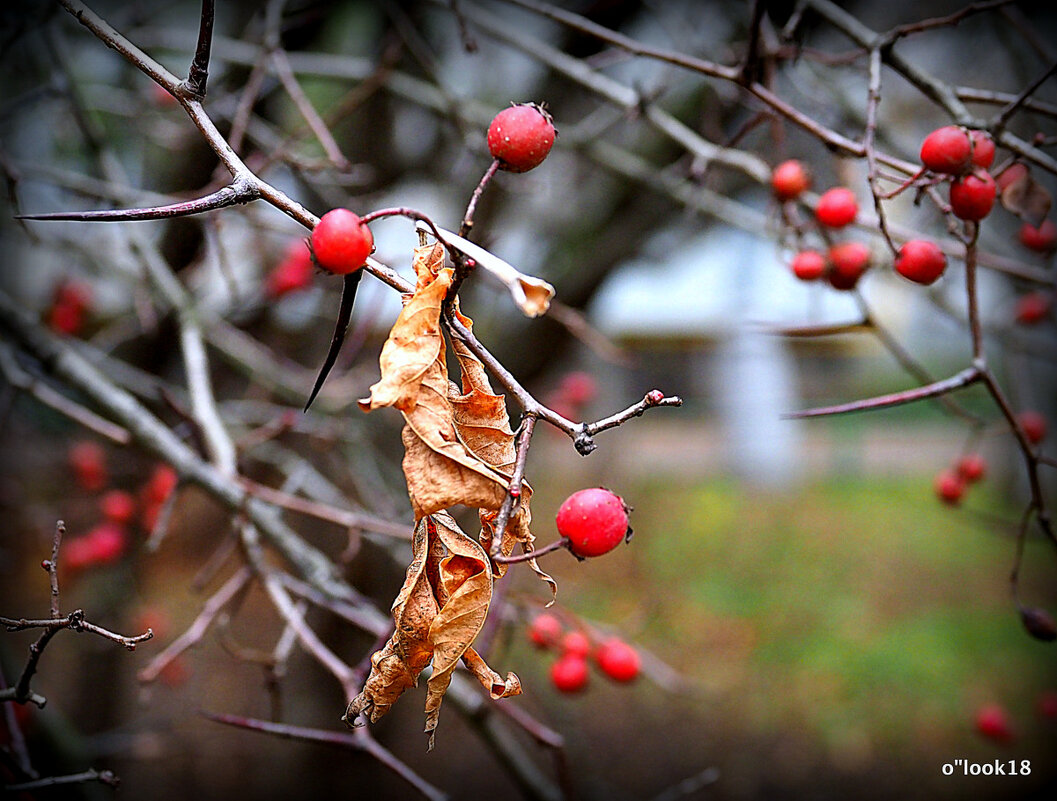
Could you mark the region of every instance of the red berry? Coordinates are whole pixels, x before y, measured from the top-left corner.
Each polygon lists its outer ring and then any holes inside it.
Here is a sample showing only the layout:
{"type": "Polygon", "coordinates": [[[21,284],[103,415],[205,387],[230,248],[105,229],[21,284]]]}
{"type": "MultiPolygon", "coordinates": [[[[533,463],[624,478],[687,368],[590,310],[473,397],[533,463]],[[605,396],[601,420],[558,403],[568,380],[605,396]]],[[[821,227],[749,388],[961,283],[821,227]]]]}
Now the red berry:
{"type": "Polygon", "coordinates": [[[1020,612],[1021,619],[1025,628],[1031,636],[1039,640],[1049,642],[1057,640],[1057,624],[1049,613],[1043,609],[1035,607],[1021,607],[1020,612]]]}
{"type": "Polygon", "coordinates": [[[1057,226],[1051,219],[1045,219],[1037,228],[1028,222],[1024,222],[1019,231],[1019,239],[1024,246],[1032,250],[1043,253],[1047,253],[1057,248],[1057,226]]]}
{"type": "Polygon", "coordinates": [[[951,209],[954,215],[964,220],[975,221],[981,220],[989,214],[994,204],[996,193],[996,184],[989,174],[983,171],[978,171],[955,180],[950,186],[950,199],[951,209]]]}
{"type": "Polygon", "coordinates": [[[265,294],[271,298],[277,298],[296,291],[307,288],[311,285],[314,266],[312,260],[310,251],[304,241],[299,239],[293,242],[288,246],[283,259],[278,263],[268,275],[265,281],[265,294]]]}
{"type": "Polygon", "coordinates": [[[1004,192],[1007,187],[1028,176],[1029,170],[1027,166],[1019,162],[1012,164],[1001,172],[996,178],[997,187],[999,192],[1004,192]]]}
{"type": "Polygon", "coordinates": [[[826,275],[828,281],[835,289],[848,290],[854,288],[870,264],[870,252],[867,246],[859,242],[843,242],[833,246],[828,250],[829,269],[826,275]]]}
{"type": "Polygon", "coordinates": [[[591,488],[575,492],[564,501],[555,517],[558,533],[569,540],[569,548],[576,556],[583,557],[599,556],[610,551],[622,541],[630,538],[631,530],[629,526],[628,508],[621,497],[604,488],[591,488]]]}
{"type": "Polygon", "coordinates": [[[510,172],[521,173],[532,169],[540,164],[548,156],[555,139],[556,133],[550,114],[534,104],[519,104],[503,110],[494,117],[487,131],[487,143],[491,155],[499,161],[500,168],[510,172]]]}
{"type": "Polygon", "coordinates": [[[317,262],[322,268],[332,273],[344,275],[355,271],[363,266],[373,249],[373,236],[368,226],[362,223],[359,216],[346,208],[336,208],[325,213],[311,233],[312,251],[317,262]]]}
{"type": "Polygon", "coordinates": [[[946,256],[936,243],[929,240],[910,240],[901,247],[894,264],[896,271],[904,277],[919,284],[928,285],[933,283],[944,273],[946,266],[946,256]]]}
{"type": "Polygon", "coordinates": [[[978,130],[970,131],[970,137],[973,145],[972,162],[974,166],[986,169],[990,167],[994,161],[996,149],[995,143],[986,132],[978,130]]]}
{"type": "Polygon", "coordinates": [[[119,526],[124,526],[130,523],[135,514],[136,508],[136,501],[132,494],[123,490],[110,490],[100,498],[99,507],[105,519],[119,526]]]}
{"type": "Polygon", "coordinates": [[[1015,318],[1017,322],[1026,325],[1033,325],[1042,321],[1050,314],[1053,303],[1053,297],[1048,293],[1038,290],[1021,295],[1017,300],[1015,312],[1015,318]]]}
{"type": "Polygon", "coordinates": [[[1048,428],[1048,421],[1043,415],[1036,411],[1032,410],[1024,410],[1017,416],[1017,420],[1026,437],[1031,444],[1039,444],[1046,436],[1048,428]]]}
{"type": "Polygon", "coordinates": [[[824,255],[814,250],[806,250],[798,253],[793,259],[791,266],[794,275],[801,280],[810,281],[820,278],[825,272],[826,263],[824,255]]]}
{"type": "Polygon", "coordinates": [[[574,371],[565,375],[560,382],[559,390],[568,402],[575,405],[582,405],[588,403],[594,399],[597,393],[597,383],[591,374],[581,371],[574,371]]]}
{"type": "Polygon", "coordinates": [[[975,483],[981,480],[986,473],[987,465],[983,457],[977,453],[969,453],[962,456],[958,461],[956,465],[956,470],[959,476],[967,483],[975,483]]]}
{"type": "Polygon", "coordinates": [[[1004,708],[997,704],[989,704],[980,708],[976,716],[976,727],[978,732],[985,737],[1002,742],[1007,742],[1013,739],[1013,733],[1008,716],[1004,708]]]}
{"type": "Polygon", "coordinates": [[[972,161],[972,146],[969,136],[965,130],[957,126],[949,125],[935,130],[926,137],[921,146],[920,159],[923,165],[934,172],[956,175],[966,172],[972,161]]]}
{"type": "Polygon", "coordinates": [[[55,288],[51,306],[48,311],[47,320],[48,327],[57,333],[68,335],[77,335],[83,327],[87,310],[90,304],[91,296],[90,290],[84,285],[70,281],[62,281],[55,288]]]}
{"type": "Polygon", "coordinates": [[[127,545],[127,535],[123,529],[109,522],[105,522],[96,526],[85,536],[90,548],[89,552],[92,563],[101,564],[107,564],[117,561],[124,552],[127,545]]]}
{"type": "Polygon", "coordinates": [[[101,490],[107,483],[108,475],[105,452],[101,445],[92,441],[84,441],[74,444],[70,449],[68,455],[69,463],[73,470],[76,482],[83,489],[90,492],[101,490]]]}
{"type": "Polygon", "coordinates": [[[936,477],[934,481],[934,488],[937,495],[942,501],[950,505],[958,505],[965,491],[965,482],[959,474],[952,470],[942,470],[936,477]]]}
{"type": "Polygon", "coordinates": [[[159,464],[155,468],[148,480],[144,485],[141,491],[143,501],[145,505],[152,504],[161,504],[166,500],[178,484],[178,476],[173,468],[165,464],[159,464]]]}
{"type": "Polygon", "coordinates": [[[587,685],[589,676],[587,662],[583,656],[572,654],[566,654],[559,658],[551,667],[550,675],[553,685],[562,693],[575,693],[581,691],[587,685]]]}
{"type": "Polygon", "coordinates": [[[71,570],[78,571],[87,567],[93,562],[93,545],[86,535],[68,540],[63,543],[60,561],[60,566],[71,570]]]}
{"type": "Polygon", "coordinates": [[[530,639],[534,645],[540,648],[545,648],[555,645],[561,637],[563,630],[562,624],[556,616],[546,613],[541,613],[536,616],[530,625],[528,633],[530,639]]]}
{"type": "Polygon", "coordinates": [[[571,631],[561,640],[561,646],[563,654],[571,654],[582,657],[587,657],[591,650],[591,644],[589,639],[583,632],[577,631],[571,631]]]}
{"type": "Polygon", "coordinates": [[[618,639],[610,639],[600,646],[595,656],[597,662],[600,668],[609,678],[619,682],[631,682],[639,675],[641,668],[641,660],[636,650],[626,643],[618,639]]]}
{"type": "Polygon", "coordinates": [[[782,201],[793,200],[809,188],[811,181],[810,174],[800,161],[793,159],[781,163],[774,169],[771,179],[772,187],[777,198],[782,201]]]}
{"type": "Polygon", "coordinates": [[[837,187],[826,191],[819,199],[816,211],[816,216],[820,224],[828,227],[839,228],[847,225],[855,220],[858,209],[856,198],[852,191],[843,187],[837,187]]]}
{"type": "Polygon", "coordinates": [[[1038,710],[1041,716],[1051,719],[1057,719],[1057,691],[1049,690],[1041,693],[1038,699],[1038,710]]]}

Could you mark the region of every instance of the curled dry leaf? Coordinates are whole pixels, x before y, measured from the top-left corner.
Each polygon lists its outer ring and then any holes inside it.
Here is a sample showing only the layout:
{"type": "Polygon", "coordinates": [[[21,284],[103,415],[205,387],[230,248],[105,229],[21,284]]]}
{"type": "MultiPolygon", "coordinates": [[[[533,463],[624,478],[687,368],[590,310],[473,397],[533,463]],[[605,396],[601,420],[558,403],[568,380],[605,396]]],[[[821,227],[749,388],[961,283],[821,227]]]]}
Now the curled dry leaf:
{"type": "MultiPolygon", "coordinates": [[[[555,293],[554,287],[548,282],[542,279],[522,273],[509,263],[476,244],[454,233],[437,228],[446,243],[476,261],[478,265],[494,276],[506,286],[516,304],[526,316],[537,317],[545,314],[555,293]]],[[[419,227],[432,234],[431,229],[420,223],[419,227]]]]}
{"type": "Polygon", "coordinates": [[[393,606],[395,631],[384,647],[371,657],[372,669],[362,691],[348,706],[345,719],[351,724],[361,715],[373,723],[381,718],[403,692],[416,684],[423,669],[432,662],[432,672],[427,683],[426,726],[431,748],[442,702],[453,672],[461,658],[495,699],[520,694],[521,686],[516,674],[508,673],[505,679],[490,668],[470,646],[484,625],[492,595],[492,575],[487,554],[479,543],[463,532],[447,513],[423,517],[416,528],[412,544],[413,558],[403,586],[393,606]]]}
{"type": "Polygon", "coordinates": [[[1001,192],[1000,201],[1005,209],[1037,227],[1046,219],[1051,207],[1052,199],[1048,190],[1034,179],[1029,171],[1025,171],[1022,175],[1006,185],[1001,192]]]}
{"type": "MultiPolygon", "coordinates": [[[[414,263],[418,281],[394,325],[380,355],[381,378],[361,405],[366,411],[388,406],[398,409],[405,419],[403,468],[417,524],[412,544],[413,556],[404,584],[393,605],[394,635],[371,659],[372,669],[361,693],[349,704],[345,719],[351,723],[361,716],[372,722],[383,716],[402,693],[415,685],[426,665],[433,664],[427,685],[426,728],[432,743],[442,701],[460,659],[496,699],[521,693],[520,682],[512,672],[503,679],[470,647],[485,623],[495,579],[503,575],[507,566],[493,563],[488,556],[500,507],[504,501],[516,459],[516,445],[503,397],[492,392],[484,366],[459,340],[451,343],[460,365],[462,387],[448,381],[442,305],[454,272],[444,265],[444,250],[440,244],[416,249],[414,263]],[[457,504],[478,508],[481,523],[480,542],[465,534],[445,510],[457,504]]],[[[502,537],[501,552],[509,555],[518,544],[529,553],[534,539],[529,527],[531,487],[525,482],[516,509],[502,537]]],[[[557,585],[532,559],[532,567],[555,593],[557,585]]],[[[468,329],[473,323],[454,309],[468,329]]]]}

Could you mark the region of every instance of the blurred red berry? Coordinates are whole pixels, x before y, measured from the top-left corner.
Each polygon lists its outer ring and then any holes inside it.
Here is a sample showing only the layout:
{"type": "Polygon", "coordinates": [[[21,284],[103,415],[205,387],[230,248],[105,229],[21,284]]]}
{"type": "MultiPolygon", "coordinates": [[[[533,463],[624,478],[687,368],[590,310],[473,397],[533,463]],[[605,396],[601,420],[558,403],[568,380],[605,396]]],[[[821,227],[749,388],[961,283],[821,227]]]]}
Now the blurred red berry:
{"type": "Polygon", "coordinates": [[[93,441],[81,441],[71,446],[68,453],[68,461],[73,471],[75,480],[82,489],[91,492],[99,491],[105,486],[108,480],[108,474],[105,451],[102,446],[93,441]]]}
{"type": "Polygon", "coordinates": [[[578,656],[585,657],[591,652],[591,644],[589,639],[582,631],[571,631],[563,637],[561,644],[561,649],[564,654],[573,654],[578,656]]]}
{"type": "Polygon", "coordinates": [[[283,258],[272,270],[265,279],[265,293],[270,298],[278,298],[290,293],[304,289],[311,286],[314,269],[310,251],[303,239],[299,239],[289,244],[283,258]]]}
{"type": "Polygon", "coordinates": [[[987,465],[983,457],[977,453],[970,453],[962,456],[958,461],[956,466],[956,470],[959,476],[967,483],[974,483],[980,481],[986,473],[987,465]]]}
{"type": "Polygon", "coordinates": [[[833,228],[843,227],[854,221],[857,215],[858,207],[854,192],[844,187],[836,187],[826,191],[819,199],[816,209],[816,217],[822,225],[833,228]]]}
{"type": "Polygon", "coordinates": [[[101,497],[99,503],[100,510],[106,520],[120,526],[126,526],[132,521],[136,511],[136,500],[132,494],[123,490],[110,490],[101,497]]]}
{"type": "Polygon", "coordinates": [[[1015,320],[1019,323],[1025,325],[1033,325],[1045,320],[1050,313],[1053,303],[1053,297],[1048,293],[1040,290],[1036,290],[1020,296],[1017,300],[1015,310],[1015,320]]]}
{"type": "Polygon", "coordinates": [[[994,142],[990,135],[983,131],[978,130],[974,130],[969,133],[973,144],[972,161],[972,165],[985,169],[989,168],[994,162],[996,147],[994,142]]]}
{"type": "Polygon", "coordinates": [[[966,130],[958,126],[948,125],[932,131],[923,141],[919,154],[922,164],[931,171],[945,174],[958,175],[966,171],[972,162],[972,143],[966,130]]]}
{"type": "Polygon", "coordinates": [[[825,274],[826,262],[825,257],[816,250],[805,250],[798,253],[792,260],[791,267],[794,274],[798,279],[805,281],[817,280],[825,274]]]}
{"type": "Polygon", "coordinates": [[[828,282],[835,288],[841,290],[849,290],[854,288],[869,266],[871,256],[869,248],[861,242],[844,242],[832,246],[828,252],[829,268],[826,275],[828,282]]]}
{"type": "Polygon", "coordinates": [[[528,630],[529,638],[536,647],[545,648],[556,645],[563,634],[563,626],[557,617],[548,613],[539,613],[532,621],[528,630]]]}
{"type": "Polygon", "coordinates": [[[992,210],[996,196],[996,184],[989,174],[983,171],[977,171],[955,180],[950,187],[950,203],[952,213],[958,218],[969,221],[978,221],[984,219],[992,210]]]}
{"type": "Polygon", "coordinates": [[[976,729],[984,737],[1001,742],[1009,742],[1014,736],[1008,716],[1004,708],[997,704],[988,704],[979,709],[976,716],[976,729]]]}
{"type": "Polygon", "coordinates": [[[550,670],[550,677],[555,688],[564,693],[574,693],[582,691],[587,685],[589,676],[587,662],[584,657],[574,654],[565,654],[555,661],[550,670]]]}
{"type": "Polygon", "coordinates": [[[794,200],[810,187],[811,182],[810,173],[799,160],[792,159],[783,162],[774,169],[771,179],[772,187],[777,198],[782,201],[794,200]]]}
{"type": "Polygon", "coordinates": [[[961,500],[965,490],[965,482],[959,474],[952,470],[943,470],[936,477],[934,481],[934,488],[937,495],[942,501],[950,505],[957,505],[961,500]]]}
{"type": "Polygon", "coordinates": [[[1019,231],[1019,240],[1026,248],[1042,253],[1047,253],[1057,248],[1057,225],[1051,219],[1046,219],[1037,228],[1028,222],[1024,222],[1019,231]]]}
{"type": "Polygon", "coordinates": [[[920,284],[929,285],[935,282],[945,271],[947,263],[945,255],[936,243],[930,240],[909,240],[901,247],[894,263],[895,270],[905,278],[920,284]]]}
{"type": "Polygon", "coordinates": [[[109,564],[118,560],[126,550],[128,539],[125,530],[110,522],[104,522],[91,529],[85,538],[90,543],[90,550],[91,562],[97,564],[109,564]]]}
{"type": "Polygon", "coordinates": [[[1038,710],[1040,715],[1049,719],[1057,719],[1057,691],[1051,690],[1040,693],[1038,700],[1038,710]]]}
{"type": "Polygon", "coordinates": [[[54,332],[67,335],[76,335],[82,330],[91,300],[91,294],[88,287],[76,282],[65,280],[56,285],[51,304],[47,313],[47,325],[54,332]]]}
{"type": "Polygon", "coordinates": [[[619,682],[629,682],[638,677],[641,669],[641,660],[637,651],[631,646],[619,639],[614,638],[607,641],[600,646],[595,657],[600,668],[609,678],[619,682]]]}
{"type": "Polygon", "coordinates": [[[1045,416],[1038,412],[1033,410],[1024,410],[1017,416],[1017,420],[1026,437],[1031,444],[1038,444],[1046,437],[1048,430],[1048,422],[1045,416]]]}
{"type": "Polygon", "coordinates": [[[141,489],[142,497],[145,502],[161,503],[166,500],[178,484],[178,477],[176,471],[168,465],[159,463],[141,489]]]}
{"type": "Polygon", "coordinates": [[[583,371],[573,371],[562,377],[559,387],[559,391],[569,403],[576,405],[583,405],[592,401],[597,394],[597,382],[591,374],[583,371]]]}

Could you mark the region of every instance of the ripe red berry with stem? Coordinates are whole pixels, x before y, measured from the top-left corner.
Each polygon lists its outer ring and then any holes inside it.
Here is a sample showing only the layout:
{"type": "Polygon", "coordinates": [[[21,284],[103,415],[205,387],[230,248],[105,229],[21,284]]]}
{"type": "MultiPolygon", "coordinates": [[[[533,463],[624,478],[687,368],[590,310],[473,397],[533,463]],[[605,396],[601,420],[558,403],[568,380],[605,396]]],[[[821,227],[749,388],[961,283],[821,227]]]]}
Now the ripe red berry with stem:
{"type": "Polygon", "coordinates": [[[555,688],[564,693],[576,693],[582,691],[587,685],[589,676],[587,662],[584,656],[569,653],[562,656],[552,664],[550,671],[550,677],[555,688]]]}
{"type": "Polygon", "coordinates": [[[950,187],[950,203],[952,213],[958,218],[969,221],[978,221],[984,219],[990,212],[993,207],[996,196],[996,183],[986,171],[976,171],[955,180],[950,187]]]}
{"type": "Polygon", "coordinates": [[[825,257],[816,250],[805,250],[796,254],[792,261],[791,267],[794,274],[799,280],[810,281],[817,280],[824,275],[826,267],[825,257]]]}
{"type": "Polygon", "coordinates": [[[74,444],[70,449],[68,455],[69,463],[73,470],[76,482],[83,489],[90,492],[100,491],[106,484],[108,479],[105,451],[102,446],[92,441],[84,441],[74,444]]]}
{"type": "Polygon", "coordinates": [[[1040,290],[1036,290],[1020,296],[1017,300],[1015,310],[1015,320],[1019,323],[1025,325],[1034,325],[1045,319],[1051,312],[1053,304],[1053,296],[1040,290]]]}
{"type": "Polygon", "coordinates": [[[602,671],[612,680],[623,683],[630,682],[637,678],[641,670],[641,659],[637,651],[631,646],[619,639],[613,638],[603,643],[598,649],[595,656],[597,663],[602,671]]]}
{"type": "Polygon", "coordinates": [[[531,641],[537,648],[546,648],[556,645],[559,641],[563,632],[563,626],[557,617],[548,613],[539,613],[531,622],[528,633],[531,641]]]}
{"type": "Polygon", "coordinates": [[[368,226],[363,223],[358,215],[346,208],[335,208],[324,214],[312,232],[311,238],[312,252],[317,263],[324,269],[332,273],[343,275],[354,272],[363,266],[373,249],[373,236],[368,226]]]}
{"type": "Polygon", "coordinates": [[[1018,236],[1021,243],[1026,247],[1034,251],[1047,254],[1057,248],[1057,226],[1051,219],[1046,219],[1037,228],[1028,222],[1024,222],[1020,228],[1018,236]]]}
{"type": "Polygon", "coordinates": [[[621,497],[605,488],[591,488],[575,492],[563,502],[556,516],[556,523],[559,534],[568,540],[568,548],[578,557],[593,557],[607,553],[621,542],[630,539],[629,509],[621,497]]]}
{"type": "Polygon", "coordinates": [[[869,266],[871,254],[869,249],[865,244],[858,242],[842,242],[831,247],[828,252],[829,267],[825,277],[834,288],[841,290],[849,290],[855,287],[869,266]]]}
{"type": "Polygon", "coordinates": [[[961,174],[968,169],[972,161],[972,144],[968,133],[960,126],[948,125],[935,130],[924,139],[919,154],[923,166],[934,172],[955,175],[961,174]]]}
{"type": "Polygon", "coordinates": [[[1034,410],[1025,410],[1017,415],[1017,420],[1027,439],[1031,444],[1037,445],[1046,437],[1048,429],[1048,422],[1045,416],[1034,410]]]}
{"type": "Polygon", "coordinates": [[[936,243],[929,240],[910,240],[901,247],[894,263],[895,270],[905,278],[920,284],[929,285],[935,282],[944,272],[947,264],[946,256],[936,243]]]}
{"type": "Polygon", "coordinates": [[[976,728],[979,733],[986,738],[1001,742],[1009,742],[1014,736],[1008,715],[1003,707],[998,704],[987,704],[979,709],[976,716],[976,728]]]}
{"type": "Polygon", "coordinates": [[[574,630],[566,634],[561,641],[561,649],[564,654],[573,654],[582,657],[587,657],[591,650],[591,644],[589,638],[583,632],[574,630]]]}
{"type": "Polygon", "coordinates": [[[511,172],[520,173],[533,169],[547,157],[555,141],[556,133],[551,116],[542,108],[534,104],[518,104],[499,112],[492,120],[487,133],[487,142],[490,153],[498,161],[500,169],[511,172]]]}
{"type": "Polygon", "coordinates": [[[942,470],[936,477],[934,481],[934,488],[937,495],[943,502],[952,505],[957,505],[961,500],[964,494],[966,485],[964,480],[955,470],[942,470]]]}
{"type": "Polygon", "coordinates": [[[843,227],[854,221],[857,215],[858,207],[854,192],[844,187],[836,187],[826,191],[819,199],[816,209],[816,216],[820,224],[833,228],[843,227]]]}
{"type": "Polygon", "coordinates": [[[792,159],[783,162],[774,169],[771,179],[772,188],[777,198],[781,201],[794,200],[810,187],[811,180],[809,172],[799,160],[792,159]]]}
{"type": "Polygon", "coordinates": [[[995,143],[986,132],[978,130],[974,130],[970,132],[970,137],[973,146],[971,162],[974,166],[986,169],[990,167],[994,161],[996,149],[995,143]]]}
{"type": "Polygon", "coordinates": [[[978,453],[967,453],[960,457],[956,465],[956,471],[961,478],[967,483],[975,483],[981,480],[986,474],[987,466],[985,459],[978,453]]]}

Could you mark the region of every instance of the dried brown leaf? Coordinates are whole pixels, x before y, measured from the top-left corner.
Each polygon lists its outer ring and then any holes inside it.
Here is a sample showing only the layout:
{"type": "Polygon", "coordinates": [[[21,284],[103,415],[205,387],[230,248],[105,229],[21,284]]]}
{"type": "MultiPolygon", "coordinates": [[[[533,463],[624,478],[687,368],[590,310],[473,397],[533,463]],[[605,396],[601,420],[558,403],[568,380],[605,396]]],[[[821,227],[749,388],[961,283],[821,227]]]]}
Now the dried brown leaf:
{"type": "Polygon", "coordinates": [[[1005,209],[1038,227],[1047,216],[1051,207],[1052,199],[1048,190],[1034,179],[1029,171],[1005,186],[1001,193],[1000,200],[1005,209]]]}

